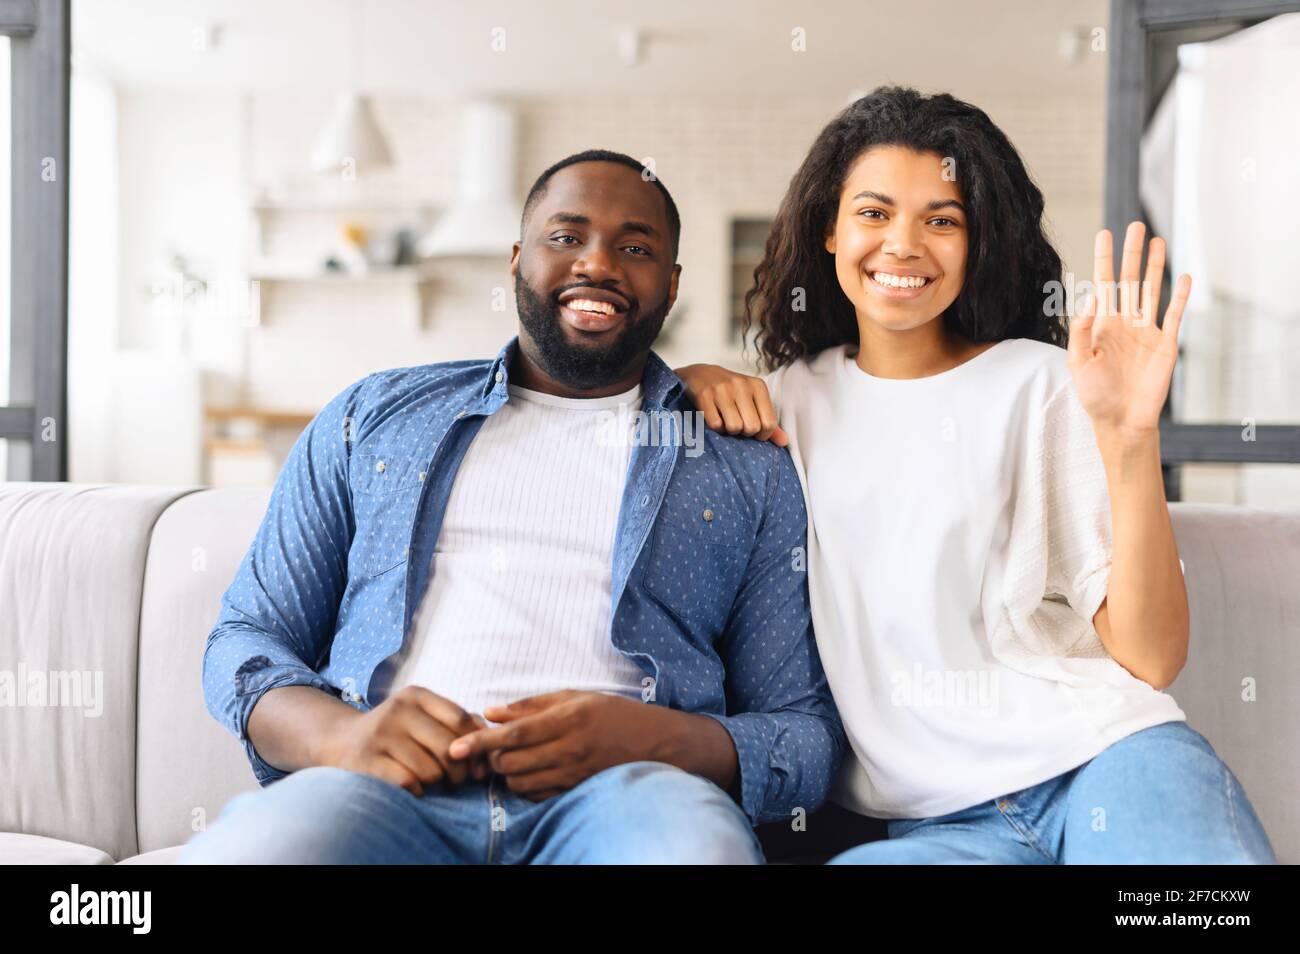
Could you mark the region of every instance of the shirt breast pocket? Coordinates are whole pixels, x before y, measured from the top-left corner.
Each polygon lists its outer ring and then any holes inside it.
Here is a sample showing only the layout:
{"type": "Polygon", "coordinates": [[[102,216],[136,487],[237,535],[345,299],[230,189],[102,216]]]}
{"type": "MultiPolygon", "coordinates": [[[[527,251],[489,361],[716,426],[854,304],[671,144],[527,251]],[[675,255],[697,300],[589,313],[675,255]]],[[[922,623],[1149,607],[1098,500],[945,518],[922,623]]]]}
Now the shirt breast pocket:
{"type": "Polygon", "coordinates": [[[687,493],[670,494],[661,508],[651,533],[648,560],[643,580],[648,593],[691,631],[706,635],[710,642],[722,633],[747,566],[754,538],[748,513],[738,500],[729,496],[718,498],[687,493]]]}
{"type": "Polygon", "coordinates": [[[356,530],[349,553],[350,572],[367,578],[377,576],[405,563],[420,495],[426,476],[427,462],[415,455],[379,452],[354,455],[351,465],[351,484],[356,530]]]}

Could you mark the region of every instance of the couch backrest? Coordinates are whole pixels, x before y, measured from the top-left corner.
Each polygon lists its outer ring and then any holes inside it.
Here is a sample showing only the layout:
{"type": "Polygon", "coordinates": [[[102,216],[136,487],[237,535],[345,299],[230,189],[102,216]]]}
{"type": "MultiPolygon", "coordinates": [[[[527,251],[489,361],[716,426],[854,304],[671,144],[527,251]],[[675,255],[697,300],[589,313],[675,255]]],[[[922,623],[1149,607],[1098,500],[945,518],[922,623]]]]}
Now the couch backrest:
{"type": "Polygon", "coordinates": [[[1187,665],[1168,691],[1185,711],[1190,725],[1204,735],[1240,780],[1269,835],[1278,858],[1285,863],[1300,863],[1300,720],[1297,709],[1300,686],[1300,512],[1271,512],[1224,505],[1172,504],[1170,510],[1189,595],[1191,630],[1187,665]]]}
{"type": "MultiPolygon", "coordinates": [[[[270,491],[0,482],[0,670],[89,670],[103,673],[102,715],[94,719],[71,707],[0,707],[0,830],[40,834],[96,846],[117,858],[183,843],[201,825],[214,820],[232,795],[257,787],[240,746],[205,710],[200,679],[202,654],[221,599],[260,523],[270,491]]],[[[1272,513],[1235,508],[1176,503],[1170,508],[1190,593],[1192,625],[1190,661],[1169,691],[1242,781],[1283,861],[1300,862],[1300,720],[1295,719],[1295,692],[1300,683],[1300,513],[1272,513]]]]}
{"type": "Polygon", "coordinates": [[[179,499],[163,513],[155,526],[144,575],[144,595],[140,623],[139,654],[140,687],[137,770],[137,826],[141,852],[182,844],[216,816],[234,794],[258,787],[241,745],[207,712],[202,694],[201,667],[207,637],[219,614],[220,602],[253,538],[268,504],[269,490],[209,489],[179,499]]]}
{"type": "MultiPolygon", "coordinates": [[[[0,831],[40,835],[91,845],[118,859],[136,852],[136,755],[138,638],[144,571],[154,524],[172,503],[191,492],[191,488],[53,483],[0,483],[0,831]]],[[[195,632],[177,633],[177,641],[193,641],[195,632]]]]}

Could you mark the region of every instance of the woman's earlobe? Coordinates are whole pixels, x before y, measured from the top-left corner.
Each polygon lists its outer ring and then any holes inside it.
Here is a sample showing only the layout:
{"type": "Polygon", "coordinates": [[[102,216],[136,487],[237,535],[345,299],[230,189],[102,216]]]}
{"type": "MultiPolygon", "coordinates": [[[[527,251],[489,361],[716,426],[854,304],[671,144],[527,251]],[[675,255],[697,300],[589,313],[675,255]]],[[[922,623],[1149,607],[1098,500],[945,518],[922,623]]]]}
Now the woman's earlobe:
{"type": "Polygon", "coordinates": [[[827,234],[824,245],[827,252],[831,254],[835,254],[835,236],[833,232],[827,234]]]}

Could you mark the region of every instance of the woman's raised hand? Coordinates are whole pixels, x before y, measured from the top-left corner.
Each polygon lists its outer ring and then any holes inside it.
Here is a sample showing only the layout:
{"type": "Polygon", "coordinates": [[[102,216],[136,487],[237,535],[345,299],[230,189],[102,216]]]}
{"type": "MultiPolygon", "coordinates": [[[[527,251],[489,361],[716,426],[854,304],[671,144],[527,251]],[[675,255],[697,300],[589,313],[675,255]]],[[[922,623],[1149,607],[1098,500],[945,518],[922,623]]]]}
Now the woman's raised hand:
{"type": "Polygon", "coordinates": [[[771,441],[778,446],[786,446],[789,438],[779,426],[768,388],[762,378],[734,372],[716,365],[696,364],[675,370],[685,385],[687,393],[704,416],[705,423],[712,430],[733,435],[743,435],[771,441]]]}
{"type": "Polygon", "coordinates": [[[1190,275],[1179,276],[1161,327],[1155,323],[1167,249],[1161,238],[1151,238],[1145,279],[1139,283],[1139,272],[1146,230],[1141,222],[1132,222],[1126,232],[1118,285],[1113,278],[1112,236],[1106,229],[1096,235],[1093,295],[1069,328],[1068,365],[1081,403],[1098,429],[1128,436],[1156,433],[1178,353],[1178,332],[1191,287],[1190,275]]]}

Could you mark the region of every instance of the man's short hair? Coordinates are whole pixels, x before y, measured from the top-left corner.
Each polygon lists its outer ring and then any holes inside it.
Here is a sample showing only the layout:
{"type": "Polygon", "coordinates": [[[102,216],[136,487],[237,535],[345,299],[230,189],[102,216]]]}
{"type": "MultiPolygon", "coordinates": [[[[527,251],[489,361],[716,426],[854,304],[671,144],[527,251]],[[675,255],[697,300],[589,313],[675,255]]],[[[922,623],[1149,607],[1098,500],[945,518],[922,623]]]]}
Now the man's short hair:
{"type": "Polygon", "coordinates": [[[585,162],[607,162],[620,164],[636,171],[655,186],[663,197],[667,211],[674,261],[678,250],[681,224],[678,209],[670,193],[655,174],[649,173],[643,163],[625,154],[603,149],[591,149],[564,158],[551,165],[536,179],[529,191],[524,204],[521,220],[521,239],[533,210],[545,195],[549,180],[557,172],[569,166],[585,162]]]}

